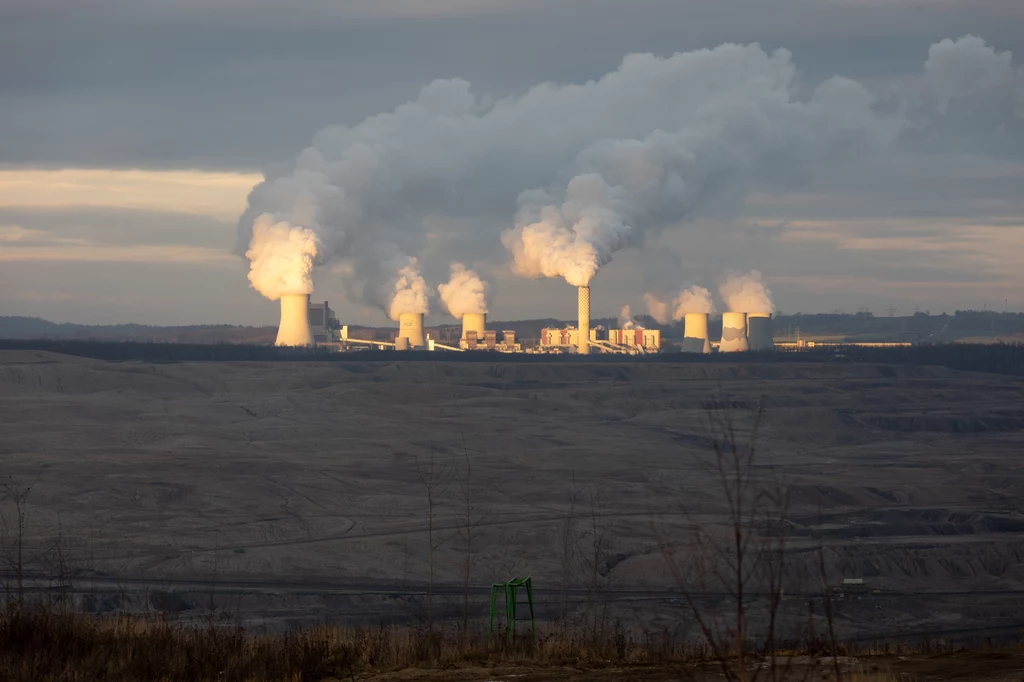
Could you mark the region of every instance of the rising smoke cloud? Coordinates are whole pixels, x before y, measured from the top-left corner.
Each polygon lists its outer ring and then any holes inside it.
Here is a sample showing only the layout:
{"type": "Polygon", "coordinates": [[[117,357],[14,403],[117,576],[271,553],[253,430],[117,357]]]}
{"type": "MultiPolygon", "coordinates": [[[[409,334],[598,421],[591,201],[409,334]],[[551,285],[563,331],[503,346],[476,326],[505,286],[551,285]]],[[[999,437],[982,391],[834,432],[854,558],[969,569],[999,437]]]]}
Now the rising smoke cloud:
{"type": "Polygon", "coordinates": [[[700,313],[711,314],[716,310],[709,290],[696,284],[684,289],[670,301],[661,300],[656,294],[649,292],[643,295],[649,314],[662,325],[681,320],[689,313],[700,313]]]}
{"type": "Polygon", "coordinates": [[[634,329],[640,326],[632,316],[631,306],[627,304],[622,307],[620,311],[618,320],[620,328],[624,330],[634,329]]]}
{"type": "Polygon", "coordinates": [[[668,324],[672,321],[671,304],[658,298],[655,294],[648,292],[643,295],[648,314],[660,324],[668,324]]]}
{"type": "MultiPolygon", "coordinates": [[[[802,165],[855,148],[854,142],[879,141],[891,132],[872,113],[873,99],[859,83],[838,77],[821,84],[806,103],[792,98],[794,71],[784,50],[734,69],[724,69],[725,80],[703,84],[700,105],[682,115],[668,130],[658,129],[639,139],[604,139],[581,151],[574,164],[575,176],[562,188],[556,186],[521,193],[516,226],[503,234],[502,241],[513,257],[513,270],[524,277],[563,277],[570,285],[585,286],[617,250],[643,239],[646,233],[680,223],[727,187],[738,199],[746,186],[780,164],[802,165]]],[[[683,72],[704,67],[716,72],[721,65],[701,53],[691,53],[680,67],[683,72]]]]}
{"type": "Polygon", "coordinates": [[[694,285],[683,290],[676,298],[673,302],[674,306],[673,319],[680,320],[684,318],[686,314],[695,313],[699,313],[710,314],[716,311],[709,289],[694,285]]]}
{"type": "Polygon", "coordinates": [[[253,288],[271,300],[278,300],[282,295],[295,294],[310,294],[313,290],[312,272],[320,249],[320,242],[316,233],[308,229],[296,227],[284,222],[277,222],[268,214],[263,214],[253,223],[253,234],[250,245],[245,254],[251,264],[248,278],[253,288]]]}
{"type": "Polygon", "coordinates": [[[488,312],[487,303],[488,286],[475,271],[458,262],[453,262],[450,267],[450,278],[448,283],[438,285],[438,291],[450,314],[457,319],[461,319],[464,314],[471,313],[485,314],[488,312]]]}
{"type": "Polygon", "coordinates": [[[429,295],[428,288],[424,279],[420,273],[418,259],[411,257],[407,257],[403,259],[397,259],[395,264],[385,268],[385,272],[394,271],[394,275],[389,279],[383,290],[383,296],[388,302],[387,308],[389,316],[392,320],[398,321],[401,314],[406,313],[419,313],[425,315],[429,313],[429,295]]]}
{"type": "Polygon", "coordinates": [[[733,312],[754,313],[774,313],[774,308],[771,292],[767,287],[760,272],[754,269],[748,273],[730,272],[719,288],[719,292],[728,310],[733,312]]]}
{"type": "MultiPolygon", "coordinates": [[[[438,80],[424,87],[414,100],[354,125],[325,127],[282,173],[272,173],[250,194],[248,207],[239,222],[237,251],[250,257],[253,286],[270,298],[295,285],[310,291],[316,265],[347,259],[346,296],[374,304],[389,314],[393,296],[382,295],[381,284],[401,279],[410,259],[478,255],[460,252],[501,241],[511,255],[514,272],[526,277],[561,277],[573,285],[585,284],[622,248],[641,244],[652,232],[679,227],[711,201],[740,203],[749,187],[802,176],[801,170],[890,142],[904,127],[903,113],[876,113],[872,95],[858,81],[832,77],[803,95],[789,51],[766,51],[757,45],[728,45],[663,57],[646,54],[627,55],[616,70],[584,84],[540,84],[521,95],[492,102],[477,96],[463,79],[438,80]],[[444,224],[443,239],[429,225],[444,224]]],[[[1004,72],[1004,55],[992,57],[965,38],[951,45],[940,43],[929,56],[928,85],[939,96],[962,92],[976,61],[984,78],[1004,72]]]]}

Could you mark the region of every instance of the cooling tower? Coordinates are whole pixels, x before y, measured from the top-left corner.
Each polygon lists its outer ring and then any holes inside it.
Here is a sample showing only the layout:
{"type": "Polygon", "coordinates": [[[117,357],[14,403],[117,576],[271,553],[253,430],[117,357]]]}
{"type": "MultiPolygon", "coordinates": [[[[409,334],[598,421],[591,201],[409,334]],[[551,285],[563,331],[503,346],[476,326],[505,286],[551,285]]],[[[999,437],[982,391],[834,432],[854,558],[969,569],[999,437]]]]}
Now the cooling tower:
{"type": "Polygon", "coordinates": [[[590,336],[590,291],[589,286],[579,286],[578,291],[578,352],[581,354],[589,354],[590,336]]]}
{"type": "Polygon", "coordinates": [[[747,330],[749,351],[770,351],[774,350],[774,344],[772,318],[770,313],[747,313],[747,330]]]}
{"type": "Polygon", "coordinates": [[[467,332],[475,331],[479,340],[485,338],[486,314],[470,313],[465,313],[462,317],[462,332],[461,339],[466,340],[467,336],[467,332]]]}
{"type": "Polygon", "coordinates": [[[423,328],[423,321],[424,315],[421,313],[401,313],[399,316],[399,328],[398,337],[406,337],[411,348],[422,347],[425,345],[423,328]]]}
{"type": "Polygon", "coordinates": [[[684,339],[682,345],[682,352],[703,353],[711,353],[711,348],[708,331],[708,319],[709,315],[705,313],[686,313],[684,320],[684,339]]]}
{"type": "Polygon", "coordinates": [[[309,294],[289,294],[281,296],[280,300],[281,306],[281,318],[275,345],[280,346],[313,346],[313,341],[308,319],[309,294]]]}
{"type": "Polygon", "coordinates": [[[723,314],[722,322],[723,326],[721,342],[719,348],[719,352],[739,352],[748,350],[748,343],[746,333],[746,313],[727,312],[723,314]]]}

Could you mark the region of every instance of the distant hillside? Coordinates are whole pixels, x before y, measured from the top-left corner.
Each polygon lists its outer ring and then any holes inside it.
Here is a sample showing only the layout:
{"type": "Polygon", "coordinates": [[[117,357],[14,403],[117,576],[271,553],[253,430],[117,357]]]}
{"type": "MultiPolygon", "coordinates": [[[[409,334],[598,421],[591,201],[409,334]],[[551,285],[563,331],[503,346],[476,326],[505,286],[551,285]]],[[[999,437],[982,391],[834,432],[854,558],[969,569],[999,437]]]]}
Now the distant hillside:
{"type": "MultiPolygon", "coordinates": [[[[810,340],[963,342],[1018,342],[1024,339],[1024,314],[987,311],[957,311],[952,315],[930,315],[926,313],[895,317],[876,317],[870,314],[798,314],[777,317],[773,323],[776,340],[806,339],[810,340]]],[[[156,326],[132,324],[96,326],[54,322],[32,317],[0,316],[0,339],[32,339],[130,341],[211,344],[220,343],[243,344],[272,344],[276,337],[277,326],[256,327],[224,325],[156,326]]],[[[524,320],[488,320],[487,328],[496,331],[513,330],[519,340],[529,345],[537,343],[543,328],[577,324],[575,320],[541,319],[524,320]]],[[[461,330],[458,323],[450,322],[429,327],[427,331],[442,343],[457,343],[461,330]]],[[[682,324],[660,325],[645,314],[636,318],[644,326],[661,330],[665,341],[682,338],[682,324]]],[[[350,330],[373,330],[373,337],[386,339],[396,331],[396,324],[381,326],[350,325],[350,330]]],[[[590,326],[618,327],[619,321],[615,318],[593,318],[590,326]]],[[[721,334],[720,317],[713,315],[708,330],[714,340],[721,334]]]]}
{"type": "Polygon", "coordinates": [[[0,316],[0,339],[62,339],[165,342],[172,343],[236,343],[253,344],[272,343],[276,336],[277,327],[254,327],[223,325],[155,326],[133,324],[113,325],[86,325],[52,322],[38,318],[7,316],[0,316]]]}
{"type": "Polygon", "coordinates": [[[774,326],[776,340],[800,337],[805,339],[863,341],[920,341],[933,343],[961,341],[972,342],[1018,342],[1024,334],[1024,314],[1013,312],[958,310],[952,315],[932,315],[927,312],[918,312],[910,316],[877,317],[869,313],[845,314],[799,314],[777,317],[774,326]]]}

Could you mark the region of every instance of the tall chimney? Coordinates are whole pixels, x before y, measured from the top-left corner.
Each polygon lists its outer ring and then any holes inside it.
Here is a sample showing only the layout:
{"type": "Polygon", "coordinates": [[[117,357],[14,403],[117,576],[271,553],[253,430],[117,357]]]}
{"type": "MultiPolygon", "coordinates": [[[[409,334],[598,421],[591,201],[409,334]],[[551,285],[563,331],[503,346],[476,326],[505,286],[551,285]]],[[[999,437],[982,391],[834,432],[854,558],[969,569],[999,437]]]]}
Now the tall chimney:
{"type": "Polygon", "coordinates": [[[398,337],[402,337],[407,338],[410,346],[414,348],[425,346],[423,327],[423,321],[424,315],[421,313],[401,313],[399,316],[399,328],[398,337]]]}
{"type": "Polygon", "coordinates": [[[590,290],[589,286],[580,286],[578,289],[578,353],[586,355],[589,354],[590,328],[590,290]]]}
{"type": "Polygon", "coordinates": [[[682,346],[682,352],[703,353],[710,353],[711,349],[708,328],[708,321],[709,315],[706,313],[686,313],[684,320],[684,338],[682,346]]]}
{"type": "Polygon", "coordinates": [[[749,350],[754,351],[774,351],[774,344],[772,318],[771,313],[747,313],[747,330],[749,350]]]}
{"type": "Polygon", "coordinates": [[[314,346],[308,319],[309,294],[287,294],[280,297],[281,309],[281,318],[275,345],[280,346],[314,346]]]}
{"type": "Polygon", "coordinates": [[[723,314],[722,323],[723,327],[721,341],[719,348],[719,352],[740,352],[748,350],[748,346],[746,324],[746,313],[727,312],[723,314]]]}
{"type": "Polygon", "coordinates": [[[461,338],[464,342],[467,337],[467,332],[471,331],[475,331],[478,339],[482,340],[485,336],[486,326],[486,315],[481,313],[465,313],[462,317],[462,333],[461,338]]]}

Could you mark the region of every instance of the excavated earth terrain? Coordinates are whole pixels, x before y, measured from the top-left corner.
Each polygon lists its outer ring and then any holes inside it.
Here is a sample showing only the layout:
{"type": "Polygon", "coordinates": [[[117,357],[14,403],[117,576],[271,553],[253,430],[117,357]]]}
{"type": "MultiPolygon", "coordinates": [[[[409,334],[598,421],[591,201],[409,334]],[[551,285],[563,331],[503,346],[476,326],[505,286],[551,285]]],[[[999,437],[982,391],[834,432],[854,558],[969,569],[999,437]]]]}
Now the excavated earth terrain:
{"type": "MultiPolygon", "coordinates": [[[[53,593],[56,584],[94,611],[146,608],[196,615],[211,604],[249,622],[290,624],[329,619],[347,623],[403,622],[422,617],[433,555],[435,617],[461,615],[467,529],[471,535],[470,588],[474,618],[483,616],[489,584],[517,575],[532,576],[540,619],[605,606],[613,616],[651,629],[680,627],[689,620],[680,591],[693,560],[694,529],[723,530],[727,511],[713,461],[722,436],[708,422],[728,418],[745,448],[758,410],[763,410],[751,472],[771,489],[786,490],[787,608],[807,614],[807,603],[827,589],[834,593],[836,627],[846,639],[989,636],[1019,630],[1024,619],[1024,380],[936,368],[849,364],[525,364],[434,362],[240,363],[113,363],[32,351],[0,352],[0,460],[8,489],[3,528],[5,567],[9,569],[18,526],[12,494],[27,487],[23,558],[31,589],[53,593]],[[864,583],[839,589],[846,578],[864,583]]],[[[709,610],[722,601],[721,585],[685,583],[709,610]]]]}

